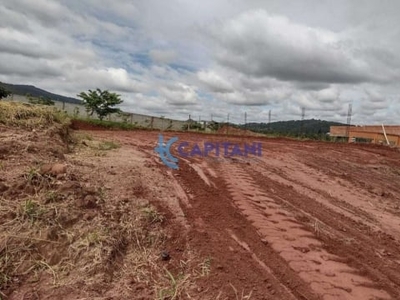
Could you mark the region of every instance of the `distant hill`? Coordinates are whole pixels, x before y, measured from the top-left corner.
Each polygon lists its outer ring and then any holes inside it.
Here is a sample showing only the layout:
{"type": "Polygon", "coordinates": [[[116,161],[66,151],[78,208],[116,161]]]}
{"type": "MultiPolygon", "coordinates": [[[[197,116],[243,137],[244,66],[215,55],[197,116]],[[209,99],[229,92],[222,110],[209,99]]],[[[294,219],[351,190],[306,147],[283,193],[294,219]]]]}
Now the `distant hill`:
{"type": "Polygon", "coordinates": [[[298,136],[302,135],[306,136],[321,135],[326,135],[330,130],[330,126],[334,126],[347,125],[342,123],[337,122],[333,122],[322,120],[311,119],[309,120],[295,120],[287,121],[271,122],[270,124],[264,123],[249,123],[245,125],[240,125],[241,128],[245,128],[251,130],[255,132],[275,134],[291,136],[298,136]]]}
{"type": "Polygon", "coordinates": [[[80,104],[82,104],[82,101],[78,99],[64,96],[48,92],[48,91],[43,90],[31,85],[23,85],[9,84],[0,82],[0,85],[11,92],[16,95],[20,95],[25,96],[29,94],[34,97],[40,97],[49,98],[53,100],[69,103],[80,104]]]}

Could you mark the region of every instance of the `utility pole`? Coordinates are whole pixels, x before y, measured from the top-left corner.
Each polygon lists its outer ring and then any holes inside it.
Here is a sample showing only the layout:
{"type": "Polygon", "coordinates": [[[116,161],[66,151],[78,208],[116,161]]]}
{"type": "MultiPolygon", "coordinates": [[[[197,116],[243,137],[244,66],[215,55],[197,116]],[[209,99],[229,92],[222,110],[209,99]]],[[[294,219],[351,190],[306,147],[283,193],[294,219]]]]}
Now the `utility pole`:
{"type": "Polygon", "coordinates": [[[301,128],[300,132],[301,130],[301,135],[305,134],[304,133],[304,125],[305,111],[305,107],[302,107],[302,111],[301,122],[301,128]]]}
{"type": "Polygon", "coordinates": [[[247,112],[245,112],[244,115],[244,126],[245,132],[244,130],[243,135],[247,134],[246,133],[247,127],[247,112]]]}
{"type": "Polygon", "coordinates": [[[351,121],[352,109],[352,105],[350,102],[348,108],[347,121],[346,132],[346,136],[348,139],[348,143],[349,141],[349,132],[351,121]]]}
{"type": "Polygon", "coordinates": [[[269,110],[268,117],[268,121],[267,132],[270,131],[271,116],[271,110],[269,110]]]}
{"type": "Polygon", "coordinates": [[[229,112],[227,115],[227,125],[226,132],[228,136],[229,128],[229,112]]]}

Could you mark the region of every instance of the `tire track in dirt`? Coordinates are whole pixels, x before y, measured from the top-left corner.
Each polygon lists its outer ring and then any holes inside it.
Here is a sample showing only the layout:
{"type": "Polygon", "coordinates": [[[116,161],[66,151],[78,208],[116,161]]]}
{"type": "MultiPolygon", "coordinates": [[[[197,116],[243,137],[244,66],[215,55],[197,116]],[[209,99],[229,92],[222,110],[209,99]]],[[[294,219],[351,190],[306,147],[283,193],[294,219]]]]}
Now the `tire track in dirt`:
{"type": "Polygon", "coordinates": [[[216,282],[220,284],[219,289],[227,293],[229,289],[227,282],[231,282],[239,290],[251,287],[253,299],[306,299],[313,300],[318,298],[291,269],[287,266],[285,262],[269,245],[262,242],[259,235],[251,224],[235,207],[229,194],[224,180],[221,175],[219,163],[201,164],[197,165],[204,167],[203,173],[217,175],[212,181],[216,187],[207,185],[195,169],[191,167],[189,163],[184,162],[176,173],[177,179],[185,190],[188,186],[193,191],[192,209],[185,207],[185,214],[190,223],[195,224],[191,234],[191,246],[209,254],[216,262],[217,268],[211,271],[211,275],[207,282],[207,286],[216,282]]]}
{"type": "MultiPolygon", "coordinates": [[[[369,226],[362,222],[356,221],[351,217],[341,214],[327,206],[321,204],[320,199],[311,198],[303,194],[293,187],[293,181],[288,185],[282,184],[282,178],[276,179],[276,175],[264,170],[269,166],[262,165],[258,165],[249,170],[254,180],[264,184],[265,189],[271,191],[275,200],[280,201],[285,205],[292,206],[291,211],[310,216],[321,224],[324,224],[324,232],[319,238],[325,241],[329,250],[339,256],[346,258],[351,265],[367,274],[373,281],[378,283],[386,289],[395,299],[399,299],[400,274],[399,270],[400,264],[400,244],[391,235],[381,231],[374,231],[369,226]],[[266,180],[260,180],[260,178],[266,178],[266,180]]],[[[305,224],[311,229],[310,220],[306,218],[305,224]]]]}
{"type": "Polygon", "coordinates": [[[361,199],[360,194],[353,192],[342,186],[338,189],[338,184],[329,177],[322,173],[319,169],[311,168],[299,162],[297,158],[286,155],[280,160],[276,158],[260,159],[260,163],[264,166],[257,165],[256,168],[265,172],[272,169],[268,175],[281,183],[291,185],[301,193],[308,195],[312,194],[316,195],[315,199],[319,199],[324,204],[337,211],[344,213],[348,212],[351,215],[356,218],[359,216],[371,223],[376,222],[376,218],[367,210],[371,207],[366,207],[365,202],[361,199]],[[353,204],[360,203],[360,206],[366,208],[365,210],[353,204]],[[349,199],[346,201],[339,201],[340,198],[349,199]]]}
{"type": "Polygon", "coordinates": [[[252,176],[237,165],[225,163],[224,167],[229,189],[233,200],[241,211],[253,224],[261,235],[272,247],[278,253],[283,257],[288,264],[305,282],[309,283],[311,288],[325,299],[372,299],[376,298],[391,299],[390,295],[386,292],[373,287],[373,282],[367,278],[360,275],[356,275],[357,271],[345,263],[341,262],[341,258],[331,254],[324,249],[323,245],[314,234],[305,228],[301,223],[296,220],[295,216],[280,203],[269,197],[257,184],[252,176]]]}
{"type": "MultiPolygon", "coordinates": [[[[325,247],[331,252],[343,258],[355,268],[360,270],[381,286],[385,288],[396,299],[400,298],[399,291],[400,282],[399,263],[399,244],[393,240],[391,236],[380,232],[374,233],[366,226],[333,211],[316,202],[312,199],[296,193],[288,186],[282,185],[269,179],[267,187],[272,190],[271,185],[275,190],[272,195],[276,201],[280,201],[283,205],[287,205],[294,214],[298,215],[298,219],[313,232],[316,228],[313,224],[321,224],[321,232],[317,237],[325,242],[325,247]]],[[[267,182],[258,179],[262,177],[260,173],[254,171],[253,178],[260,183],[267,182]]]]}
{"type": "Polygon", "coordinates": [[[367,226],[377,232],[379,231],[388,232],[395,237],[400,238],[400,232],[399,228],[400,220],[399,216],[394,215],[390,212],[385,210],[385,206],[372,198],[367,194],[365,190],[347,184],[343,181],[337,182],[321,172],[319,168],[312,168],[301,163],[290,155],[286,155],[283,162],[276,158],[270,158],[258,161],[261,163],[253,168],[273,180],[287,186],[290,186],[299,193],[315,200],[326,206],[332,210],[367,226]],[[287,164],[291,166],[291,169],[286,168],[287,164]]]}
{"type": "Polygon", "coordinates": [[[356,206],[350,210],[343,211],[338,207],[333,206],[339,200],[319,190],[311,191],[303,184],[296,181],[296,177],[291,177],[291,175],[283,171],[277,172],[268,171],[268,165],[260,163],[259,165],[253,165],[253,177],[256,180],[261,177],[269,178],[268,182],[273,181],[275,186],[280,188],[275,187],[274,197],[277,199],[293,206],[292,210],[309,216],[324,225],[325,233],[330,232],[330,239],[334,240],[346,248],[348,253],[352,253],[351,259],[357,262],[358,267],[367,269],[371,274],[375,274],[375,278],[385,278],[389,281],[392,281],[397,287],[400,286],[400,273],[397,271],[400,266],[400,243],[392,236],[396,234],[396,228],[399,221],[397,217],[391,218],[391,221],[379,219],[371,225],[370,220],[365,214],[356,215],[359,211],[356,206]],[[353,248],[357,248],[362,252],[364,257],[370,258],[373,263],[367,262],[365,258],[363,260],[359,260],[360,253],[355,253],[353,248]],[[279,193],[279,191],[287,189],[288,193],[279,193]],[[390,224],[394,227],[385,230],[390,224]],[[369,246],[374,245],[374,250],[369,246]],[[353,211],[354,215],[348,213],[353,211]],[[331,202],[331,206],[326,204],[331,202]],[[379,224],[383,222],[385,226],[379,224]]]}

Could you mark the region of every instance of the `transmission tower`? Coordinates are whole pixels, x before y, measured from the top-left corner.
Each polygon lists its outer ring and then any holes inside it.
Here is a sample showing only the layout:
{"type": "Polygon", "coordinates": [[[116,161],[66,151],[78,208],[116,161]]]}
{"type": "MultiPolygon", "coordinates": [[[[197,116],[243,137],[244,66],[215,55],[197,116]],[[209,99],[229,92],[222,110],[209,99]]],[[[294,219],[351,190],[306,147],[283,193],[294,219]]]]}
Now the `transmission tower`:
{"type": "Polygon", "coordinates": [[[304,134],[304,130],[302,129],[304,129],[304,125],[305,111],[305,107],[302,107],[302,111],[301,122],[301,126],[300,133],[301,135],[304,134]]]}
{"type": "Polygon", "coordinates": [[[351,123],[352,109],[352,105],[350,102],[348,108],[347,120],[346,135],[346,137],[349,137],[349,131],[351,123]]]}
{"type": "Polygon", "coordinates": [[[226,133],[228,136],[229,132],[229,117],[230,117],[228,112],[227,117],[227,122],[226,133]]]}

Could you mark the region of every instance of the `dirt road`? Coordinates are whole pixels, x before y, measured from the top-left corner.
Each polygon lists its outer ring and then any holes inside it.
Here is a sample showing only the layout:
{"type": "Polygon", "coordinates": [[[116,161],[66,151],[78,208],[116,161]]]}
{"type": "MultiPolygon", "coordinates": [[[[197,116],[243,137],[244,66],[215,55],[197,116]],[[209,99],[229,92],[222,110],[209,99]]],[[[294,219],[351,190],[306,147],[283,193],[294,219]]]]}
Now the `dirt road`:
{"type": "MultiPolygon", "coordinates": [[[[172,170],[163,164],[154,149],[157,145],[158,133],[142,131],[130,132],[90,131],[96,137],[117,141],[126,149],[130,148],[141,153],[143,157],[142,168],[154,168],[163,179],[163,184],[173,190],[179,201],[173,202],[166,198],[161,207],[171,215],[171,220],[182,228],[181,234],[187,237],[187,246],[212,259],[210,274],[199,283],[198,295],[204,294],[205,299],[217,299],[218,295],[230,295],[244,300],[247,294],[253,299],[400,299],[400,154],[398,150],[375,146],[293,141],[289,140],[234,137],[179,133],[164,133],[165,141],[174,136],[192,145],[207,142],[262,143],[262,156],[249,159],[242,157],[229,158],[181,157],[173,146],[170,151],[179,158],[179,170],[172,170]]],[[[171,249],[171,257],[179,257],[179,249],[171,249]]],[[[127,157],[115,157],[114,160],[123,160],[127,157]]]]}

